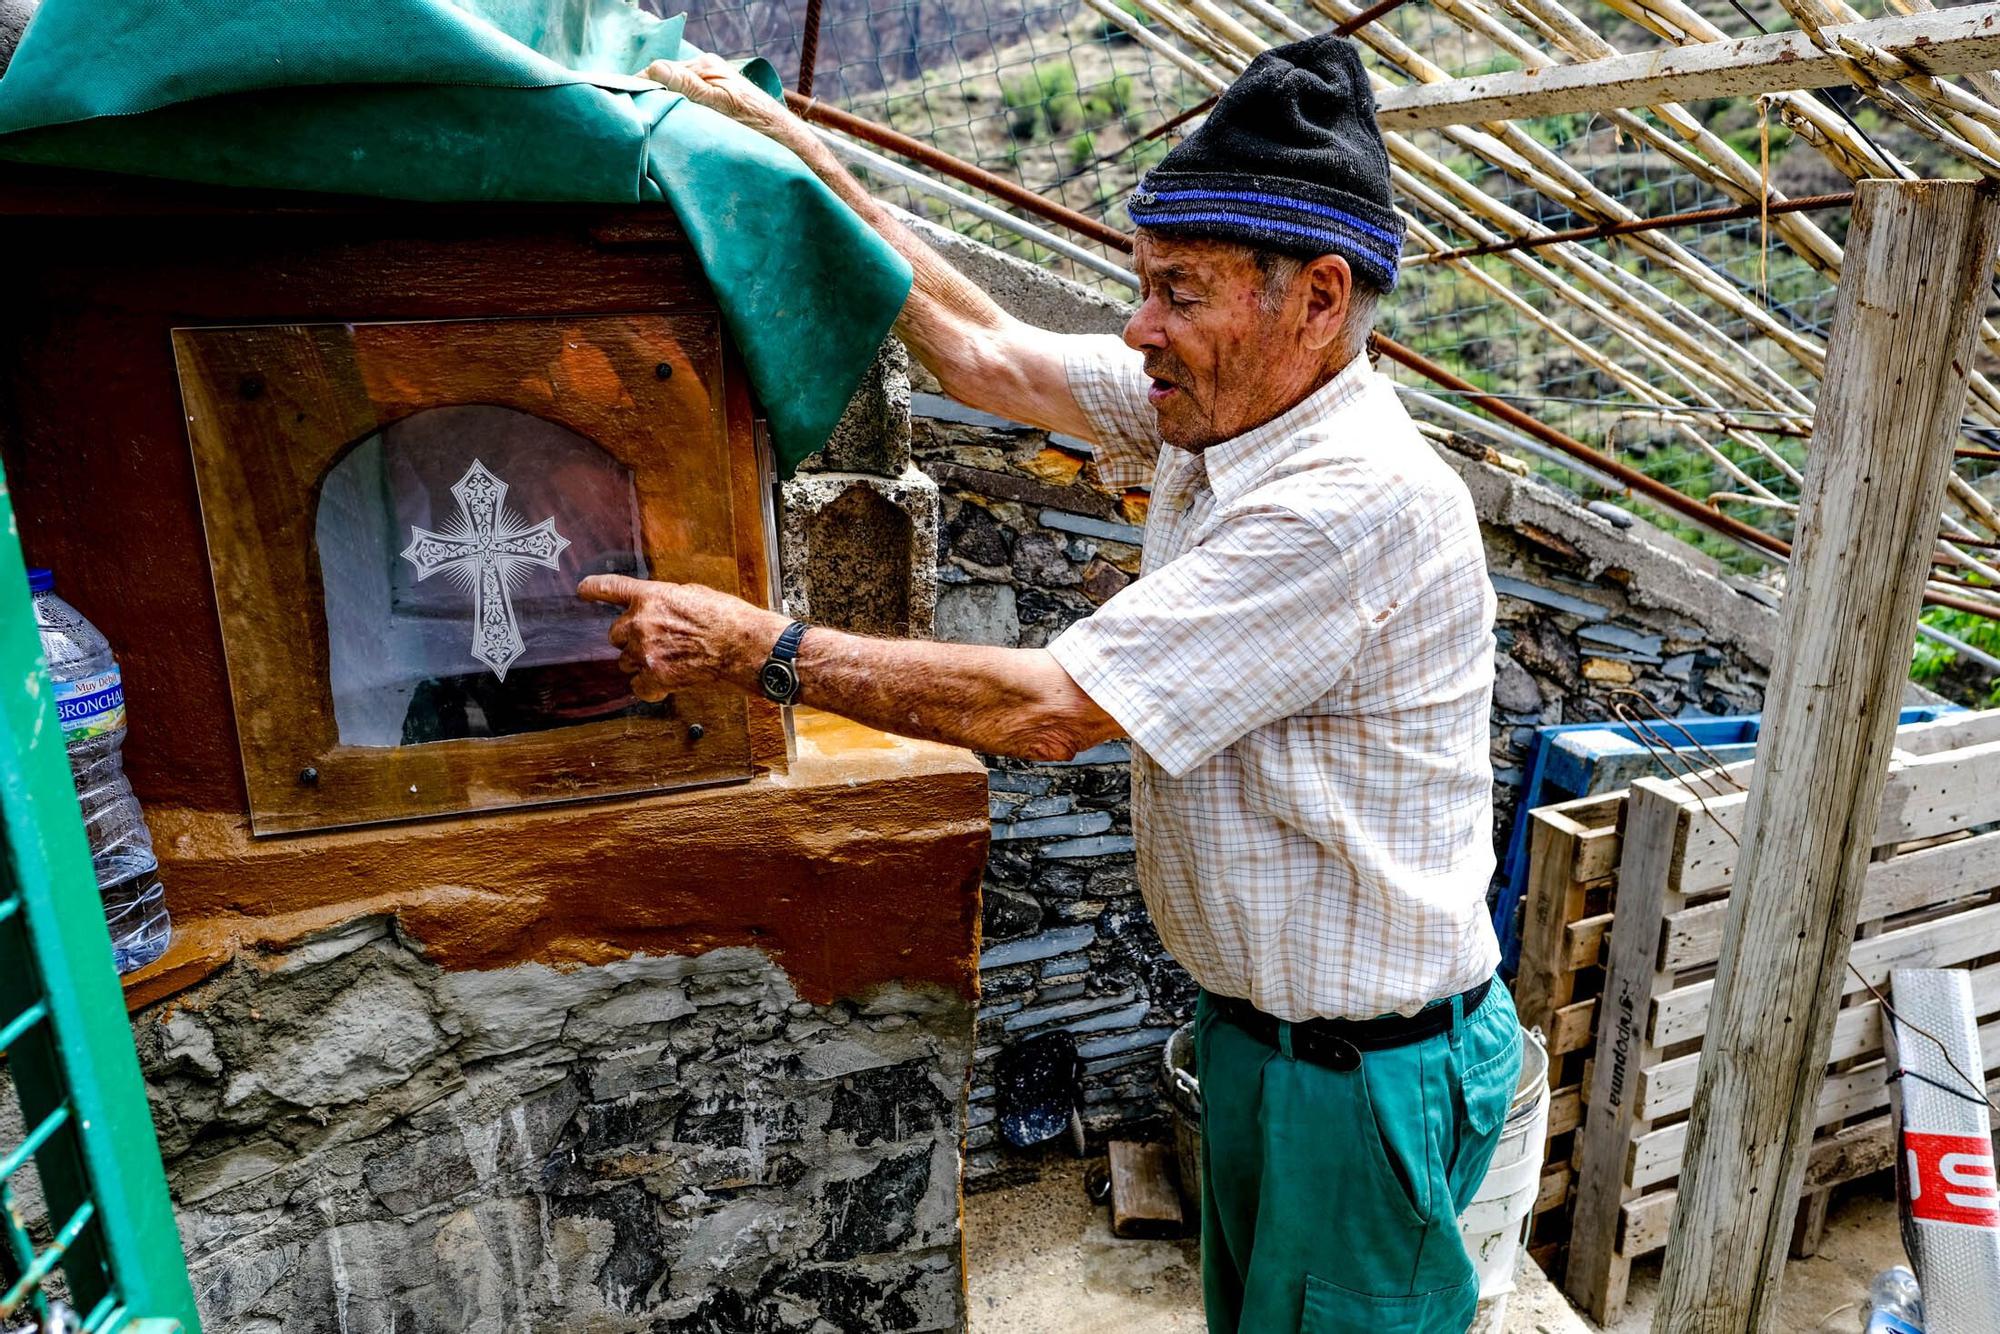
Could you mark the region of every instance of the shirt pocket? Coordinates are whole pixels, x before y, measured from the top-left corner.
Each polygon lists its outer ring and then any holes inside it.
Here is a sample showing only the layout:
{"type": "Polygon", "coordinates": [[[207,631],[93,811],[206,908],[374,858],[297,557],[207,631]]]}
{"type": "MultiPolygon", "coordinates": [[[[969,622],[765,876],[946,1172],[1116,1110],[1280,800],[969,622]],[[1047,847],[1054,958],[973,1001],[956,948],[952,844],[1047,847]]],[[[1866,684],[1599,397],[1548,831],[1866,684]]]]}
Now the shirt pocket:
{"type": "Polygon", "coordinates": [[[1308,1274],[1299,1334],[1456,1334],[1469,1326],[1477,1307],[1477,1280],[1470,1278],[1457,1286],[1425,1293],[1402,1296],[1382,1296],[1359,1293],[1308,1274]]]}

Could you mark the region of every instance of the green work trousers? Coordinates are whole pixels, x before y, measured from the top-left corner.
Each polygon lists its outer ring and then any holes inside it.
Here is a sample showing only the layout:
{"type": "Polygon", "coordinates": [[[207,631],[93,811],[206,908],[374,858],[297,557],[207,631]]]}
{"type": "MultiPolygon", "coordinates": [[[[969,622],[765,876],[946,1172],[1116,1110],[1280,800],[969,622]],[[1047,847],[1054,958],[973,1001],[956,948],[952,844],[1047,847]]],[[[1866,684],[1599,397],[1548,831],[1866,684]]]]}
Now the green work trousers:
{"type": "Polygon", "coordinates": [[[1282,1025],[1274,1047],[1224,1019],[1205,992],[1196,1011],[1196,1064],[1202,1098],[1202,1253],[1207,1324],[1211,1334],[1461,1334],[1476,1314],[1477,1281],[1456,1221],[1486,1173],[1517,1083],[1521,1059],[1518,1020],[1505,987],[1496,981],[1471,1016],[1455,1012],[1451,1031],[1406,1046],[1363,1055],[1359,1069],[1343,1072],[1291,1057],[1289,1025],[1282,1025]]]}

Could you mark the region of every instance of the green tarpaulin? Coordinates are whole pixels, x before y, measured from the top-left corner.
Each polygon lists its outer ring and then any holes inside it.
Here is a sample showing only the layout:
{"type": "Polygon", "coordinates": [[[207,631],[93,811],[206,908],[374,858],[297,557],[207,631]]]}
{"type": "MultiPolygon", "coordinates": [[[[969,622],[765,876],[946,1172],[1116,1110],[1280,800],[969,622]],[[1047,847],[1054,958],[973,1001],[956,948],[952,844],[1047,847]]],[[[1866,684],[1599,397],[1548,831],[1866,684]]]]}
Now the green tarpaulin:
{"type": "MultiPolygon", "coordinates": [[[[424,200],[667,202],[695,245],[764,408],[783,473],[824,442],[898,312],[911,280],[906,264],[850,213],[789,151],[636,75],[653,59],[691,56],[680,17],[661,21],[625,0],[42,0],[0,85],[0,155],[17,160],[240,186],[315,190],[424,200]]],[[[754,60],[746,71],[775,94],[779,87],[769,64],[754,60]]]]}

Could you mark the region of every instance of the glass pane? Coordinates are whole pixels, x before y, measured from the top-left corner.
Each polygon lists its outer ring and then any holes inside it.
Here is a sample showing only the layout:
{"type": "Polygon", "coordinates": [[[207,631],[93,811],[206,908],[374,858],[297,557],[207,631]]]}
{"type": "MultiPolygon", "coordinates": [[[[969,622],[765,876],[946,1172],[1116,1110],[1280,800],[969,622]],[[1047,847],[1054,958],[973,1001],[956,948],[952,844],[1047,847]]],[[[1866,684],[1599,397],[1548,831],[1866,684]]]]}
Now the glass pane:
{"type": "Polygon", "coordinates": [[[625,573],[645,578],[636,493],[630,471],[588,439],[559,425],[506,407],[475,405],[428,409],[402,419],[351,447],[324,479],[316,515],[316,540],[324,592],[334,710],[341,744],[378,747],[514,734],[659,710],[633,699],[606,636],[616,609],[578,602],[574,585],[587,573],[625,573]]]}

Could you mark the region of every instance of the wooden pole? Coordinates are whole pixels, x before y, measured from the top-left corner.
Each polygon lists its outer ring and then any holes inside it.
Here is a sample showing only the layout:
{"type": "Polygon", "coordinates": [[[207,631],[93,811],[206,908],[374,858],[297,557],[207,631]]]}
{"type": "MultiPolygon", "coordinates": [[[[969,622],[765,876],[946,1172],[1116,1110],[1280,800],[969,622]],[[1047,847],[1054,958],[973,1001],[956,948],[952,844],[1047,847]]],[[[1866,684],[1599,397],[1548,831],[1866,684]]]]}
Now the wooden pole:
{"type": "Polygon", "coordinates": [[[1399,88],[1377,98],[1378,122],[1383,129],[1402,131],[1482,123],[1848,84],[1854,79],[1849,57],[1838,45],[1843,39],[1938,76],[1988,71],[2000,64],[2000,31],[1992,4],[1975,4],[1947,10],[1882,18],[1824,27],[1825,48],[1804,32],[1790,31],[1734,40],[1703,42],[1668,51],[1649,51],[1399,88]]]}
{"type": "Polygon", "coordinates": [[[1653,1334],[1721,1334],[1774,1328],[1778,1290],[1874,833],[1931,541],[1965,399],[1975,333],[2000,237],[2000,194],[1972,182],[1869,181],[1859,184],[1783,610],[1783,645],[1770,685],[1692,1117],[1653,1334]]]}

